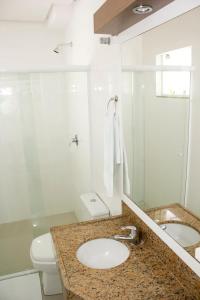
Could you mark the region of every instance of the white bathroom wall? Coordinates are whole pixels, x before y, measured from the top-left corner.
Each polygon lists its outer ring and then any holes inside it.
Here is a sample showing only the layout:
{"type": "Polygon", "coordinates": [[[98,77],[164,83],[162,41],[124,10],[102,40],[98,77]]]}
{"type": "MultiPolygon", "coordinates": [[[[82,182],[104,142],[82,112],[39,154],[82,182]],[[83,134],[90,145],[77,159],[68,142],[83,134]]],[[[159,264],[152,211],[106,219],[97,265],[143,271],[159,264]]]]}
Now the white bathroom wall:
{"type": "MultiPolygon", "coordinates": [[[[37,74],[32,77],[31,87],[34,99],[33,103],[26,100],[22,106],[24,124],[22,124],[21,115],[8,117],[2,116],[1,123],[5,121],[9,129],[4,125],[2,144],[3,156],[5,165],[9,156],[17,157],[12,164],[13,172],[8,167],[2,168],[1,210],[0,223],[30,218],[32,216],[54,214],[78,209],[79,195],[91,190],[90,145],[88,127],[89,118],[88,109],[87,75],[83,76],[75,74],[69,74],[65,81],[66,89],[64,95],[60,88],[64,80],[62,76],[58,78],[52,74],[42,74],[38,80],[37,74]],[[19,154],[10,153],[7,149],[8,129],[11,135],[15,134],[15,139],[12,143],[19,153],[21,146],[21,163],[24,167],[18,166],[19,154]],[[79,136],[80,142],[78,149],[73,143],[69,149],[68,145],[75,134],[79,136]],[[63,103],[63,97],[66,97],[66,103],[63,103]],[[23,134],[29,137],[24,140],[23,134]],[[15,171],[18,176],[16,181],[15,171]]],[[[71,35],[64,34],[64,30],[52,30],[41,24],[13,22],[1,22],[0,31],[1,46],[0,53],[0,70],[24,70],[35,69],[37,70],[64,67],[65,63],[68,65],[77,64],[87,65],[91,59],[94,46],[93,21],[93,11],[104,2],[78,1],[74,5],[78,9],[74,9],[74,16],[71,16],[72,23],[66,29],[71,35]],[[67,48],[58,55],[52,51],[58,44],[70,39],[73,36],[73,48],[67,48]]],[[[2,107],[6,110],[8,99],[6,103],[2,103],[2,107]]]]}
{"type": "Polygon", "coordinates": [[[96,10],[106,1],[104,0],[86,0],[82,1],[78,0],[79,1],[75,1],[72,14],[71,19],[66,29],[66,40],[72,40],[73,44],[73,48],[72,51],[66,54],[66,64],[81,65],[90,65],[91,61],[94,54],[95,46],[95,38],[93,22],[93,15],[96,10]]]}
{"type": "Polygon", "coordinates": [[[140,67],[143,63],[143,35],[141,35],[131,39],[124,43],[122,43],[121,50],[121,57],[122,65],[125,66],[135,66],[139,65],[140,67]]]}
{"type": "Polygon", "coordinates": [[[89,118],[88,79],[88,73],[75,72],[73,73],[66,73],[65,78],[65,82],[66,90],[65,88],[66,100],[66,116],[65,116],[67,123],[69,149],[68,152],[68,170],[69,176],[67,180],[68,182],[68,201],[73,203],[73,210],[78,218],[80,211],[80,195],[88,192],[91,188],[91,159],[89,118]],[[72,138],[77,134],[79,143],[77,147],[73,142],[72,144],[72,138]]]}
{"type": "Polygon", "coordinates": [[[114,198],[107,198],[103,182],[104,151],[103,147],[104,141],[104,121],[106,109],[106,104],[110,97],[116,94],[120,95],[121,91],[120,70],[121,61],[120,60],[120,46],[114,43],[115,39],[111,39],[113,43],[109,46],[101,45],[99,43],[99,35],[94,35],[93,20],[93,14],[106,0],[98,0],[94,1],[86,0],[84,1],[77,1],[74,6],[74,9],[71,20],[66,31],[66,39],[72,39],[73,43],[73,51],[68,55],[66,55],[66,62],[72,64],[79,65],[81,64],[86,65],[91,64],[90,81],[90,125],[91,147],[92,177],[92,190],[98,193],[109,207],[112,214],[116,214],[120,213],[121,203],[117,189],[119,189],[120,184],[118,175],[116,177],[116,189],[114,198]]]}
{"type": "Polygon", "coordinates": [[[0,154],[0,223],[4,223],[43,216],[75,211],[80,193],[86,192],[90,187],[89,135],[87,73],[69,73],[56,73],[47,73],[1,74],[0,79],[0,121],[1,125],[0,154]],[[80,140],[79,147],[71,143],[71,139],[77,133],[80,140]]]}
{"type": "Polygon", "coordinates": [[[27,200],[29,197],[29,193],[27,181],[26,164],[24,153],[23,140],[21,126],[21,116],[19,106],[19,90],[27,90],[26,95],[30,89],[27,76],[23,76],[22,78],[21,84],[18,83],[18,76],[7,77],[1,75],[0,78],[1,97],[0,114],[0,155],[1,159],[0,178],[0,223],[8,222],[11,220],[22,219],[27,216],[30,217],[30,204],[27,200]],[[12,93],[18,91],[18,95],[13,96],[12,93]],[[8,91],[3,93],[6,95],[2,95],[3,91],[8,91]]]}
{"type": "Polygon", "coordinates": [[[27,123],[22,124],[22,128],[29,128],[28,118],[31,114],[33,119],[32,125],[34,132],[30,132],[27,148],[25,152],[27,163],[29,167],[27,171],[28,176],[32,175],[36,179],[29,178],[29,186],[33,188],[30,191],[30,204],[33,216],[54,214],[65,211],[73,211],[72,199],[68,200],[70,195],[69,190],[69,180],[70,174],[68,170],[69,162],[68,151],[68,133],[67,114],[68,110],[67,103],[67,96],[65,101],[65,95],[64,91],[65,83],[65,75],[60,73],[45,73],[41,74],[35,74],[31,75],[31,87],[32,99],[26,99],[27,105],[24,102],[22,107],[32,105],[29,111],[25,110],[23,115],[27,123]],[[40,194],[33,196],[40,187],[40,194]],[[36,163],[36,155],[37,157],[37,166],[36,163]],[[32,174],[35,170],[36,174],[32,174]],[[33,183],[37,180],[37,184],[33,183]],[[35,140],[33,140],[35,134],[35,140]]]}
{"type": "MultiPolygon", "coordinates": [[[[48,215],[76,210],[79,195],[90,190],[90,165],[89,156],[90,146],[88,128],[88,103],[87,74],[80,73],[66,74],[65,79],[61,74],[55,73],[38,75],[37,73],[30,76],[24,74],[25,78],[22,83],[26,86],[30,84],[25,96],[18,86],[11,97],[1,97],[1,110],[0,117],[2,125],[1,152],[2,165],[0,179],[1,190],[0,207],[0,223],[9,222],[37,216],[48,215]],[[78,149],[75,145],[68,146],[72,138],[77,132],[80,142],[78,149]],[[16,104],[16,111],[9,108],[16,104]]],[[[65,57],[72,51],[72,47],[67,47],[59,54],[54,53],[53,49],[60,43],[65,42],[65,28],[57,30],[48,27],[46,23],[16,22],[1,22],[0,31],[1,46],[0,51],[0,71],[18,70],[20,71],[57,69],[65,67],[65,57]]],[[[3,88],[19,84],[17,76],[14,81],[1,84],[3,88]]]]}
{"type": "MultiPolygon", "coordinates": [[[[46,25],[42,25],[38,24],[22,22],[1,22],[0,29],[0,38],[1,42],[0,53],[0,70],[14,69],[16,70],[37,68],[41,69],[43,68],[47,68],[63,66],[64,60],[64,54],[57,55],[52,51],[58,43],[62,43],[65,39],[64,30],[54,30],[48,29],[46,25]]],[[[70,51],[70,48],[66,50],[66,51],[70,51]]]]}

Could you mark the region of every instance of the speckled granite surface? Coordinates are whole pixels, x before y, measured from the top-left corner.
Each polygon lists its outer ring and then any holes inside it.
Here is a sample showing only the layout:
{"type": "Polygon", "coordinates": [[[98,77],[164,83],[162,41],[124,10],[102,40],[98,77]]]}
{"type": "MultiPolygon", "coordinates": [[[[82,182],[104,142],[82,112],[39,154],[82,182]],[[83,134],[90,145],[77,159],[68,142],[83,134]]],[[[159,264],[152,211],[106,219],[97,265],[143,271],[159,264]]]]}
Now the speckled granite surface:
{"type": "MultiPolygon", "coordinates": [[[[69,299],[106,300],[114,299],[129,300],[191,300],[200,299],[200,290],[198,293],[198,280],[194,276],[194,281],[193,290],[188,289],[186,284],[181,282],[180,277],[176,277],[169,266],[170,262],[166,264],[158,255],[158,251],[164,251],[164,248],[158,249],[160,241],[155,235],[150,232],[147,226],[140,220],[126,207],[125,207],[123,216],[109,219],[61,226],[52,228],[51,230],[56,250],[59,267],[64,287],[67,291],[69,299]],[[144,234],[144,243],[140,246],[132,246],[126,242],[126,245],[131,249],[131,253],[127,261],[121,265],[115,268],[107,270],[96,270],[85,267],[76,259],[76,251],[81,244],[91,239],[102,237],[108,237],[114,234],[119,234],[121,226],[138,223],[144,234]]],[[[191,280],[190,273],[186,280],[191,280]]],[[[174,259],[173,254],[170,259],[174,259]]]]}
{"type": "MultiPolygon", "coordinates": [[[[173,204],[168,206],[157,208],[152,209],[148,211],[147,212],[147,213],[153,220],[159,224],[170,222],[168,223],[180,223],[188,225],[200,232],[200,219],[189,211],[183,207],[179,204],[173,204]]],[[[195,256],[195,249],[196,247],[200,247],[200,242],[197,243],[189,247],[185,248],[194,258],[195,256]]]]}

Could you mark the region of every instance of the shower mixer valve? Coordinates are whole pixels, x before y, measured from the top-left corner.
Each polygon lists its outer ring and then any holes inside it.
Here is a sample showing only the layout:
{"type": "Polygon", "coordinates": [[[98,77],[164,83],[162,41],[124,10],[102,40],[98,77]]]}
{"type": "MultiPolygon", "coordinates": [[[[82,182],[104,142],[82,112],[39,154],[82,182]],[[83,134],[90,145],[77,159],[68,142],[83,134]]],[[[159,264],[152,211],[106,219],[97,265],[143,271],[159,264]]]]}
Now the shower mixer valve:
{"type": "Polygon", "coordinates": [[[72,145],[70,144],[75,143],[78,148],[79,142],[78,135],[76,134],[72,139],[71,143],[68,145],[72,145]]]}

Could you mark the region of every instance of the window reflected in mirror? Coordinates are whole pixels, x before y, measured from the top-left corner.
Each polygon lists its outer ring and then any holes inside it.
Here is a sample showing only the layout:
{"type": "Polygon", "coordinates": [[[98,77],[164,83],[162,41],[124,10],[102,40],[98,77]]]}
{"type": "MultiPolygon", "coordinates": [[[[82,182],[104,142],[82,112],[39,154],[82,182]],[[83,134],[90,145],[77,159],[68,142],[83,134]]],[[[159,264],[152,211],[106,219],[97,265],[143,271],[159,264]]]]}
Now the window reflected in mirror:
{"type": "MultiPolygon", "coordinates": [[[[160,71],[156,73],[156,96],[161,97],[177,97],[184,98],[190,96],[190,72],[188,71],[176,72],[178,71],[160,71]]],[[[186,47],[170,51],[160,54],[156,55],[156,65],[164,67],[165,66],[179,66],[177,67],[191,66],[192,56],[192,47],[186,47]]]]}

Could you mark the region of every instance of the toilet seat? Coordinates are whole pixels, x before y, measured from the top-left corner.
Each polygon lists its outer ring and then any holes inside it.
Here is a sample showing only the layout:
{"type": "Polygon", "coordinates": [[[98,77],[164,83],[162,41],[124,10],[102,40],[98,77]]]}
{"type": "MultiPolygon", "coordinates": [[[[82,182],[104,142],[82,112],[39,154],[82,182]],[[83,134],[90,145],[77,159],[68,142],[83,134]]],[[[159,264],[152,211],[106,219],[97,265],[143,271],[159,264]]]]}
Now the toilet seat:
{"type": "Polygon", "coordinates": [[[51,235],[52,234],[48,233],[35,238],[32,242],[31,249],[30,253],[33,260],[39,262],[55,262],[55,256],[54,254],[55,252],[51,235]]]}
{"type": "Polygon", "coordinates": [[[33,265],[35,269],[44,272],[53,273],[57,273],[58,271],[56,264],[56,261],[54,253],[54,248],[52,238],[50,232],[46,234],[42,235],[33,240],[32,243],[30,250],[30,255],[33,265]]]}
{"type": "Polygon", "coordinates": [[[59,276],[58,269],[56,264],[55,251],[53,244],[53,241],[50,233],[48,233],[38,237],[33,240],[31,246],[30,250],[30,254],[33,265],[34,268],[42,273],[42,282],[43,290],[45,295],[51,295],[58,294],[62,293],[62,288],[59,276]]]}

